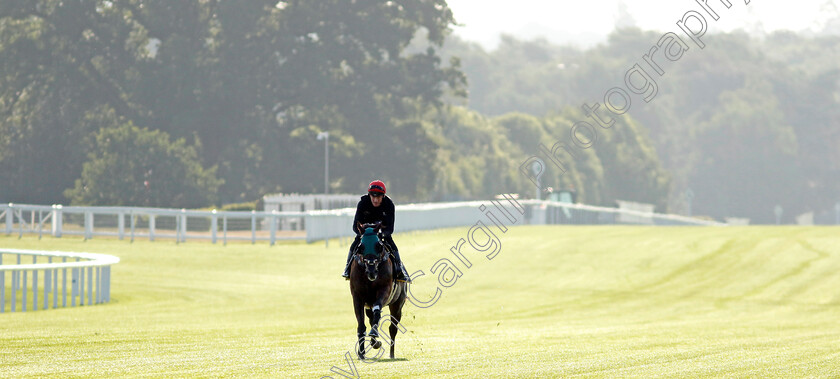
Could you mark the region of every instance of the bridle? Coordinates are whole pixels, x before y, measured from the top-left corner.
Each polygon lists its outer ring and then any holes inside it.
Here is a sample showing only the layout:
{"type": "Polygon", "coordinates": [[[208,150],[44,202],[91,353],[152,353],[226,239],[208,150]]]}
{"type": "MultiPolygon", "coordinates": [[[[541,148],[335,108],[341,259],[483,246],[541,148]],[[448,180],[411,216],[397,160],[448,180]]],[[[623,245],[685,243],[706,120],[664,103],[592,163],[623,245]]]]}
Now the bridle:
{"type": "Polygon", "coordinates": [[[370,265],[374,265],[378,267],[381,263],[388,260],[388,249],[385,243],[384,243],[380,237],[377,243],[379,252],[374,254],[365,253],[364,246],[360,244],[356,249],[355,256],[356,261],[361,265],[366,266],[370,265]]]}
{"type": "Polygon", "coordinates": [[[388,261],[388,246],[384,243],[384,239],[379,232],[379,225],[365,227],[366,232],[357,248],[355,255],[355,259],[359,265],[364,267],[366,272],[372,269],[378,275],[379,266],[384,262],[388,261]],[[375,251],[367,252],[368,247],[375,251]],[[375,243],[371,240],[375,236],[376,240],[375,243]],[[375,226],[376,234],[372,233],[375,226]]]}

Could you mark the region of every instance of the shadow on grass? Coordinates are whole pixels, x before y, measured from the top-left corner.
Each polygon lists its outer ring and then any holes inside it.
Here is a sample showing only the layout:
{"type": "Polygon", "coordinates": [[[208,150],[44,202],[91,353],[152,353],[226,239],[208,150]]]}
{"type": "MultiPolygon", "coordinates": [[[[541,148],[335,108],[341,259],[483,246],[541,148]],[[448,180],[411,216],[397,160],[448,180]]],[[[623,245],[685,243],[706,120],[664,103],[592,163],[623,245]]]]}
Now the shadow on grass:
{"type": "Polygon", "coordinates": [[[408,361],[408,359],[406,358],[389,358],[387,359],[380,359],[379,362],[395,362],[408,361]]]}
{"type": "Polygon", "coordinates": [[[406,358],[392,358],[394,359],[388,358],[381,358],[383,359],[379,359],[372,363],[378,363],[393,362],[410,361],[406,358]]]}

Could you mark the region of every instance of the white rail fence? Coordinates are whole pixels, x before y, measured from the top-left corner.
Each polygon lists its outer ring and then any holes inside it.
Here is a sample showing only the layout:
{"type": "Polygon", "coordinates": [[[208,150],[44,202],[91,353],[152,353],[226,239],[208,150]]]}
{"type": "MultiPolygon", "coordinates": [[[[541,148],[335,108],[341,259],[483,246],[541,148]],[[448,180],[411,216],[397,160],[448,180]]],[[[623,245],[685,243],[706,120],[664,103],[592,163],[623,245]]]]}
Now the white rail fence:
{"type": "Polygon", "coordinates": [[[119,258],[113,256],[100,254],[8,249],[0,249],[0,313],[11,312],[45,310],[50,308],[71,307],[105,303],[110,301],[111,266],[119,262],[119,258]]]}
{"type": "Polygon", "coordinates": [[[98,236],[116,237],[122,239],[148,238],[151,242],[159,238],[173,239],[177,242],[185,242],[189,239],[204,239],[216,243],[219,239],[226,244],[228,240],[269,241],[273,244],[278,240],[291,239],[305,239],[305,232],[301,229],[304,212],[227,212],[129,207],[86,207],[78,206],[9,204],[0,206],[0,224],[7,235],[15,233],[21,236],[25,233],[38,234],[39,238],[45,234],[60,238],[64,235],[78,235],[88,239],[98,236]]]}
{"type": "MultiPolygon", "coordinates": [[[[194,239],[226,243],[230,240],[251,241],[267,241],[273,244],[279,240],[300,240],[313,241],[354,236],[351,226],[355,210],[351,208],[323,211],[293,212],[227,212],[128,207],[75,207],[9,204],[0,206],[0,231],[21,236],[25,233],[60,237],[64,235],[79,235],[87,239],[97,236],[107,236],[122,239],[148,238],[153,241],[160,238],[173,239],[178,243],[194,239]]],[[[614,208],[534,200],[516,200],[508,195],[493,200],[468,202],[397,205],[398,221],[394,231],[402,232],[474,225],[488,213],[496,212],[495,216],[510,220],[509,225],[572,224],[707,225],[724,225],[720,223],[681,216],[614,208]]]]}
{"type": "MultiPolygon", "coordinates": [[[[451,203],[411,204],[397,207],[398,218],[394,232],[402,232],[474,225],[480,221],[488,225],[493,222],[509,226],[518,225],[572,224],[577,225],[620,224],[655,225],[675,225],[721,226],[726,224],[676,215],[661,214],[624,209],[535,200],[516,200],[510,197],[502,196],[497,200],[451,203]]],[[[337,210],[308,212],[305,218],[307,240],[311,241],[355,236],[351,227],[355,212],[354,208],[337,210]]]]}

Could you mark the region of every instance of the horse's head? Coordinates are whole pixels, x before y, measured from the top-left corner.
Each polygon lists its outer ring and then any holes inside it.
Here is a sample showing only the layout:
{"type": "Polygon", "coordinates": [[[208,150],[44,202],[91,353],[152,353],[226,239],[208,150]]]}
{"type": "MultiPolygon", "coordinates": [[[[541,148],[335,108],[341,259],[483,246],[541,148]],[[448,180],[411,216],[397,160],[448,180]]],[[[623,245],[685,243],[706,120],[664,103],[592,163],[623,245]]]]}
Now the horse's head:
{"type": "Polygon", "coordinates": [[[384,247],[378,233],[381,227],[381,224],[366,224],[362,226],[364,231],[359,246],[359,252],[357,256],[359,263],[365,267],[365,273],[369,281],[374,281],[378,278],[379,272],[379,267],[382,262],[387,260],[387,256],[384,252],[384,247]]]}

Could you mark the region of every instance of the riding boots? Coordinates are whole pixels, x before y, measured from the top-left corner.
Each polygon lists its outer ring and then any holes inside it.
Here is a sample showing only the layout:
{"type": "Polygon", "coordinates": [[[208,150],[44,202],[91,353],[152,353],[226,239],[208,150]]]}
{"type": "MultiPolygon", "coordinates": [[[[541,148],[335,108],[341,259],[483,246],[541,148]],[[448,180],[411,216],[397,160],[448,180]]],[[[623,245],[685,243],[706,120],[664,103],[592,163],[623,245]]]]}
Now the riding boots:
{"type": "Polygon", "coordinates": [[[346,265],[344,271],[342,275],[346,280],[350,280],[350,270],[353,253],[354,248],[352,246],[350,250],[349,249],[346,265]]]}
{"type": "Polygon", "coordinates": [[[398,281],[411,283],[410,277],[401,261],[398,250],[395,250],[390,251],[393,257],[397,267],[397,271],[395,274],[395,280],[398,281]]]}

